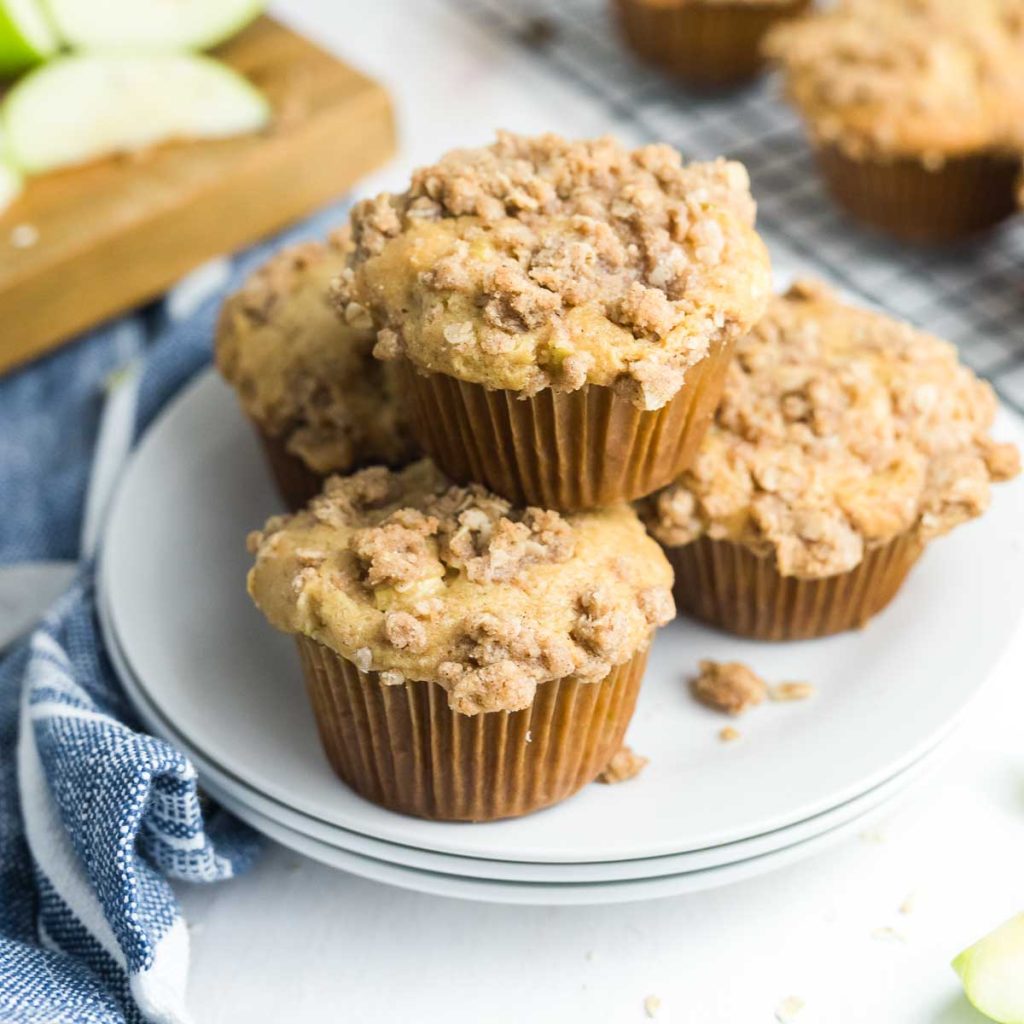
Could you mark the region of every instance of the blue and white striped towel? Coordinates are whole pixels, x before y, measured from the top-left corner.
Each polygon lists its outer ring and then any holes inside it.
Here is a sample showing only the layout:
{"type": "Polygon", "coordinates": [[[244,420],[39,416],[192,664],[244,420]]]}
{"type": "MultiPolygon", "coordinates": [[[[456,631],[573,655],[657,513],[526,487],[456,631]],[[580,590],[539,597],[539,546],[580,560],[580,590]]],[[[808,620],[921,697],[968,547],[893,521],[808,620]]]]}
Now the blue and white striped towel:
{"type": "MultiPolygon", "coordinates": [[[[247,867],[260,847],[256,835],[224,812],[201,805],[194,768],[180,751],[140,730],[106,657],[95,617],[93,560],[86,557],[69,592],[59,600],[36,631],[0,660],[0,1022],[51,1024],[121,1024],[144,1021],[184,1024],[188,1019],[184,1001],[189,937],[169,880],[213,882],[231,878],[247,867]]],[[[135,358],[143,364],[133,408],[135,438],[183,383],[210,360],[213,327],[222,295],[281,243],[322,235],[341,218],[335,208],[275,242],[259,246],[179,288],[158,306],[104,327],[58,353],[0,381],[0,562],[75,557],[105,381],[112,370],[135,358]]]]}

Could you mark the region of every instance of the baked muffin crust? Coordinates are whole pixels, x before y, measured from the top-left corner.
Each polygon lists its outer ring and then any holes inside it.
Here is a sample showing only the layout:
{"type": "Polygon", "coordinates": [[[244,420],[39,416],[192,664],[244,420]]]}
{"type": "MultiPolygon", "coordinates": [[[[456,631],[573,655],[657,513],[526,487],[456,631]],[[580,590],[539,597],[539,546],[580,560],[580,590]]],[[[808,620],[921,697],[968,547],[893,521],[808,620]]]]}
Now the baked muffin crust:
{"type": "Polygon", "coordinates": [[[408,191],[400,195],[383,194],[356,206],[352,218],[355,250],[350,269],[336,284],[339,307],[350,310],[365,304],[378,328],[378,358],[407,357],[420,369],[527,396],[547,388],[573,392],[586,384],[614,385],[642,408],[659,409],[679,390],[686,369],[705,356],[713,343],[746,330],[762,312],[768,297],[769,267],[766,249],[753,229],[755,207],[744,167],[724,160],[683,166],[677,151],[659,144],[630,151],[610,137],[572,143],[553,134],[530,138],[501,132],[493,145],[454,151],[414,174],[408,191]]]}
{"type": "Polygon", "coordinates": [[[876,313],[844,305],[822,284],[802,281],[774,301],[762,322],[738,344],[721,405],[693,467],[651,501],[646,511],[652,533],[668,546],[685,545],[703,535],[742,544],[759,555],[773,555],[781,575],[811,578],[835,575],[858,566],[867,550],[914,529],[924,542],[982,513],[988,507],[991,481],[1005,480],[1019,472],[1019,455],[1014,445],[995,443],[988,435],[997,407],[991,387],[958,362],[955,349],[944,341],[876,313]]]}
{"type": "Polygon", "coordinates": [[[396,474],[378,466],[346,478],[332,477],[308,509],[293,516],[274,517],[249,542],[257,560],[247,579],[251,597],[276,628],[314,638],[366,671],[380,671],[383,684],[425,679],[445,686],[452,710],[464,714],[529,707],[539,682],[568,677],[594,683],[648,645],[656,627],[673,617],[672,573],[666,559],[628,505],[567,516],[534,508],[518,510],[478,486],[455,487],[426,459],[396,474]]]}
{"type": "Polygon", "coordinates": [[[340,322],[328,298],[329,282],[344,268],[350,235],[346,227],[324,242],[311,242],[284,249],[254,272],[240,290],[224,303],[217,330],[215,352],[218,369],[236,391],[246,414],[271,436],[285,438],[287,449],[318,474],[345,470],[360,462],[379,460],[393,465],[406,461],[415,454],[395,392],[393,367],[383,366],[371,356],[375,336],[365,314],[340,322]]]}
{"type": "Polygon", "coordinates": [[[1014,0],[841,0],[833,7],[775,27],[764,42],[765,51],[784,71],[787,94],[804,116],[819,143],[835,144],[853,158],[908,157],[917,159],[935,169],[948,158],[990,150],[1017,153],[1024,148],[1024,1],[1014,0]]]}

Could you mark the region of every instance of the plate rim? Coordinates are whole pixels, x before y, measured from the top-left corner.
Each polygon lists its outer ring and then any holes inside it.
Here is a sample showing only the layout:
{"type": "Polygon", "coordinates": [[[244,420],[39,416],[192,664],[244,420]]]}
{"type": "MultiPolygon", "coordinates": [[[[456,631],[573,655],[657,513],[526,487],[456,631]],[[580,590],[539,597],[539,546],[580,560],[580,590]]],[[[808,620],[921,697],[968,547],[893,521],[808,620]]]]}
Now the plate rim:
{"type": "MultiPolygon", "coordinates": [[[[922,739],[875,770],[824,797],[804,803],[797,811],[758,821],[754,835],[735,828],[705,837],[703,845],[682,848],[667,841],[635,851],[619,850],[612,856],[579,856],[579,851],[520,847],[518,863],[577,863],[643,860],[714,848],[784,829],[842,805],[894,777],[943,741],[955,727],[983,690],[998,659],[998,653],[967,693],[960,697],[957,709],[922,739]]],[[[104,534],[97,585],[102,594],[111,595],[114,589],[111,579],[110,541],[133,469],[145,456],[149,446],[176,414],[180,416],[190,399],[203,389],[221,388],[226,396],[229,392],[210,368],[197,374],[157,416],[133,452],[118,485],[104,534]]],[[[415,849],[426,847],[402,840],[404,816],[389,814],[380,818],[380,827],[368,828],[323,818],[303,802],[290,800],[285,792],[268,790],[264,794],[281,805],[290,806],[311,817],[361,835],[415,849]]],[[[454,840],[433,846],[436,852],[485,860],[508,860],[499,854],[479,849],[468,849],[454,840]]],[[[174,720],[158,697],[152,700],[170,722],[174,720]]],[[[1019,419],[1003,407],[1019,435],[1019,419]]],[[[116,604],[111,597],[111,615],[116,624],[116,604]]],[[[453,838],[460,834],[454,830],[446,834],[453,838]]]]}
{"type": "Polygon", "coordinates": [[[843,826],[893,801],[931,773],[943,759],[947,736],[911,765],[865,793],[814,818],[823,818],[843,811],[847,812],[806,833],[800,826],[812,826],[813,818],[758,836],[724,845],[735,847],[758,842],[783,833],[798,832],[798,837],[720,861],[681,867],[680,862],[694,854],[712,853],[720,847],[654,857],[604,861],[543,863],[480,858],[445,853],[367,836],[293,809],[257,790],[217,763],[214,756],[197,748],[160,714],[146,692],[144,682],[133,673],[117,641],[107,609],[99,607],[99,617],[114,667],[136,712],[155,733],[181,747],[207,781],[213,779],[215,785],[207,786],[217,799],[226,792],[233,803],[251,808],[260,816],[325,845],[400,866],[442,874],[502,881],[567,884],[582,884],[571,880],[498,876],[486,873],[487,864],[521,868],[589,870],[614,865],[650,865],[656,861],[662,869],[648,874],[632,873],[603,878],[593,876],[592,883],[665,877],[734,864],[792,847],[843,826]],[[389,857],[384,849],[378,854],[371,852],[375,845],[441,860],[441,864],[432,867],[389,857]],[[331,841],[326,835],[339,833],[370,845],[371,851],[331,841]],[[311,829],[295,823],[295,819],[310,823],[311,829]],[[473,870],[458,870],[460,864],[473,870]]]}

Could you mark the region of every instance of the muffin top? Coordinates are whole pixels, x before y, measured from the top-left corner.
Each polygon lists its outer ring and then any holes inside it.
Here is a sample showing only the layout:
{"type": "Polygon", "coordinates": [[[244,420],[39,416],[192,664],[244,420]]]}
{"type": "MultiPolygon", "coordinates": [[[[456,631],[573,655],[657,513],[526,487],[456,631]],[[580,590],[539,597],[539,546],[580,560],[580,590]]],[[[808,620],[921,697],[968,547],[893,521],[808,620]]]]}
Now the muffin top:
{"type": "Polygon", "coordinates": [[[851,157],[882,156],[919,158],[927,165],[938,166],[948,157],[992,149],[1019,152],[1024,144],[1024,0],[842,0],[833,8],[775,27],[765,41],[765,52],[784,68],[787,93],[804,115],[819,142],[838,145],[851,157]]]}
{"type": "Polygon", "coordinates": [[[402,413],[394,396],[393,371],[372,358],[374,335],[368,320],[342,324],[328,301],[329,283],[344,266],[350,235],[346,227],[324,243],[312,242],[284,249],[253,273],[241,289],[224,303],[217,329],[215,351],[218,368],[237,393],[245,412],[270,435],[284,438],[288,449],[317,473],[346,470],[359,461],[401,462],[413,456],[402,413]]]}
{"type": "Polygon", "coordinates": [[[597,682],[648,644],[655,628],[673,617],[672,572],[664,556],[628,505],[566,516],[534,508],[517,509],[478,486],[455,487],[426,459],[396,473],[377,466],[347,478],[333,477],[304,512],[270,519],[262,532],[249,536],[256,560],[247,580],[251,597],[276,628],[316,639],[365,671],[379,671],[384,685],[425,679],[445,686],[452,710],[466,714],[530,706],[538,683],[569,676],[597,682]]]}
{"type": "Polygon", "coordinates": [[[781,574],[815,579],[854,569],[869,547],[880,545],[911,529],[924,541],[982,513],[989,503],[990,481],[1007,479],[1019,472],[1019,455],[1014,445],[994,443],[987,435],[997,407],[992,388],[959,363],[952,345],[882,315],[844,305],[822,284],[803,282],[772,302],[764,319],[738,345],[719,410],[692,469],[650,501],[646,510],[653,533],[667,545],[684,545],[703,535],[741,543],[756,553],[773,555],[781,574]]]}
{"type": "Polygon", "coordinates": [[[435,164],[415,171],[409,190],[400,195],[382,194],[355,207],[352,218],[356,247],[348,272],[337,281],[338,304],[352,316],[366,305],[379,329],[376,354],[383,359],[406,355],[419,369],[529,396],[547,388],[571,392],[589,383],[615,387],[641,408],[663,406],[680,387],[687,368],[705,356],[710,346],[749,328],[764,309],[770,290],[767,250],[753,229],[755,210],[744,167],[724,160],[683,165],[677,152],[664,144],[629,150],[610,137],[574,143],[552,134],[529,138],[502,132],[490,147],[452,151],[435,164]]]}

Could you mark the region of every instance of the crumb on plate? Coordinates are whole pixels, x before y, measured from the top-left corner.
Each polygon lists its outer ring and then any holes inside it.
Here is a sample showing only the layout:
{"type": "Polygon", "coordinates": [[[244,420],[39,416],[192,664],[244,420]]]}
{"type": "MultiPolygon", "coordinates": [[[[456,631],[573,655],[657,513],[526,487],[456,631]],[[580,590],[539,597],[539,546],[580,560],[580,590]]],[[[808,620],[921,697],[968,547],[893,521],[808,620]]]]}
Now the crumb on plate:
{"type": "Polygon", "coordinates": [[[814,685],[808,682],[790,681],[785,681],[767,688],[771,700],[778,702],[805,700],[814,695],[815,691],[814,685]]]}
{"type": "Polygon", "coordinates": [[[734,715],[739,715],[749,708],[761,703],[765,698],[767,687],[765,681],[747,666],[739,662],[719,662],[709,659],[699,661],[699,673],[691,684],[692,691],[697,700],[709,707],[734,715]]]}
{"type": "Polygon", "coordinates": [[[614,784],[630,780],[640,773],[647,764],[649,759],[636,753],[628,746],[624,745],[611,759],[608,764],[597,776],[597,781],[607,784],[614,784]]]}

